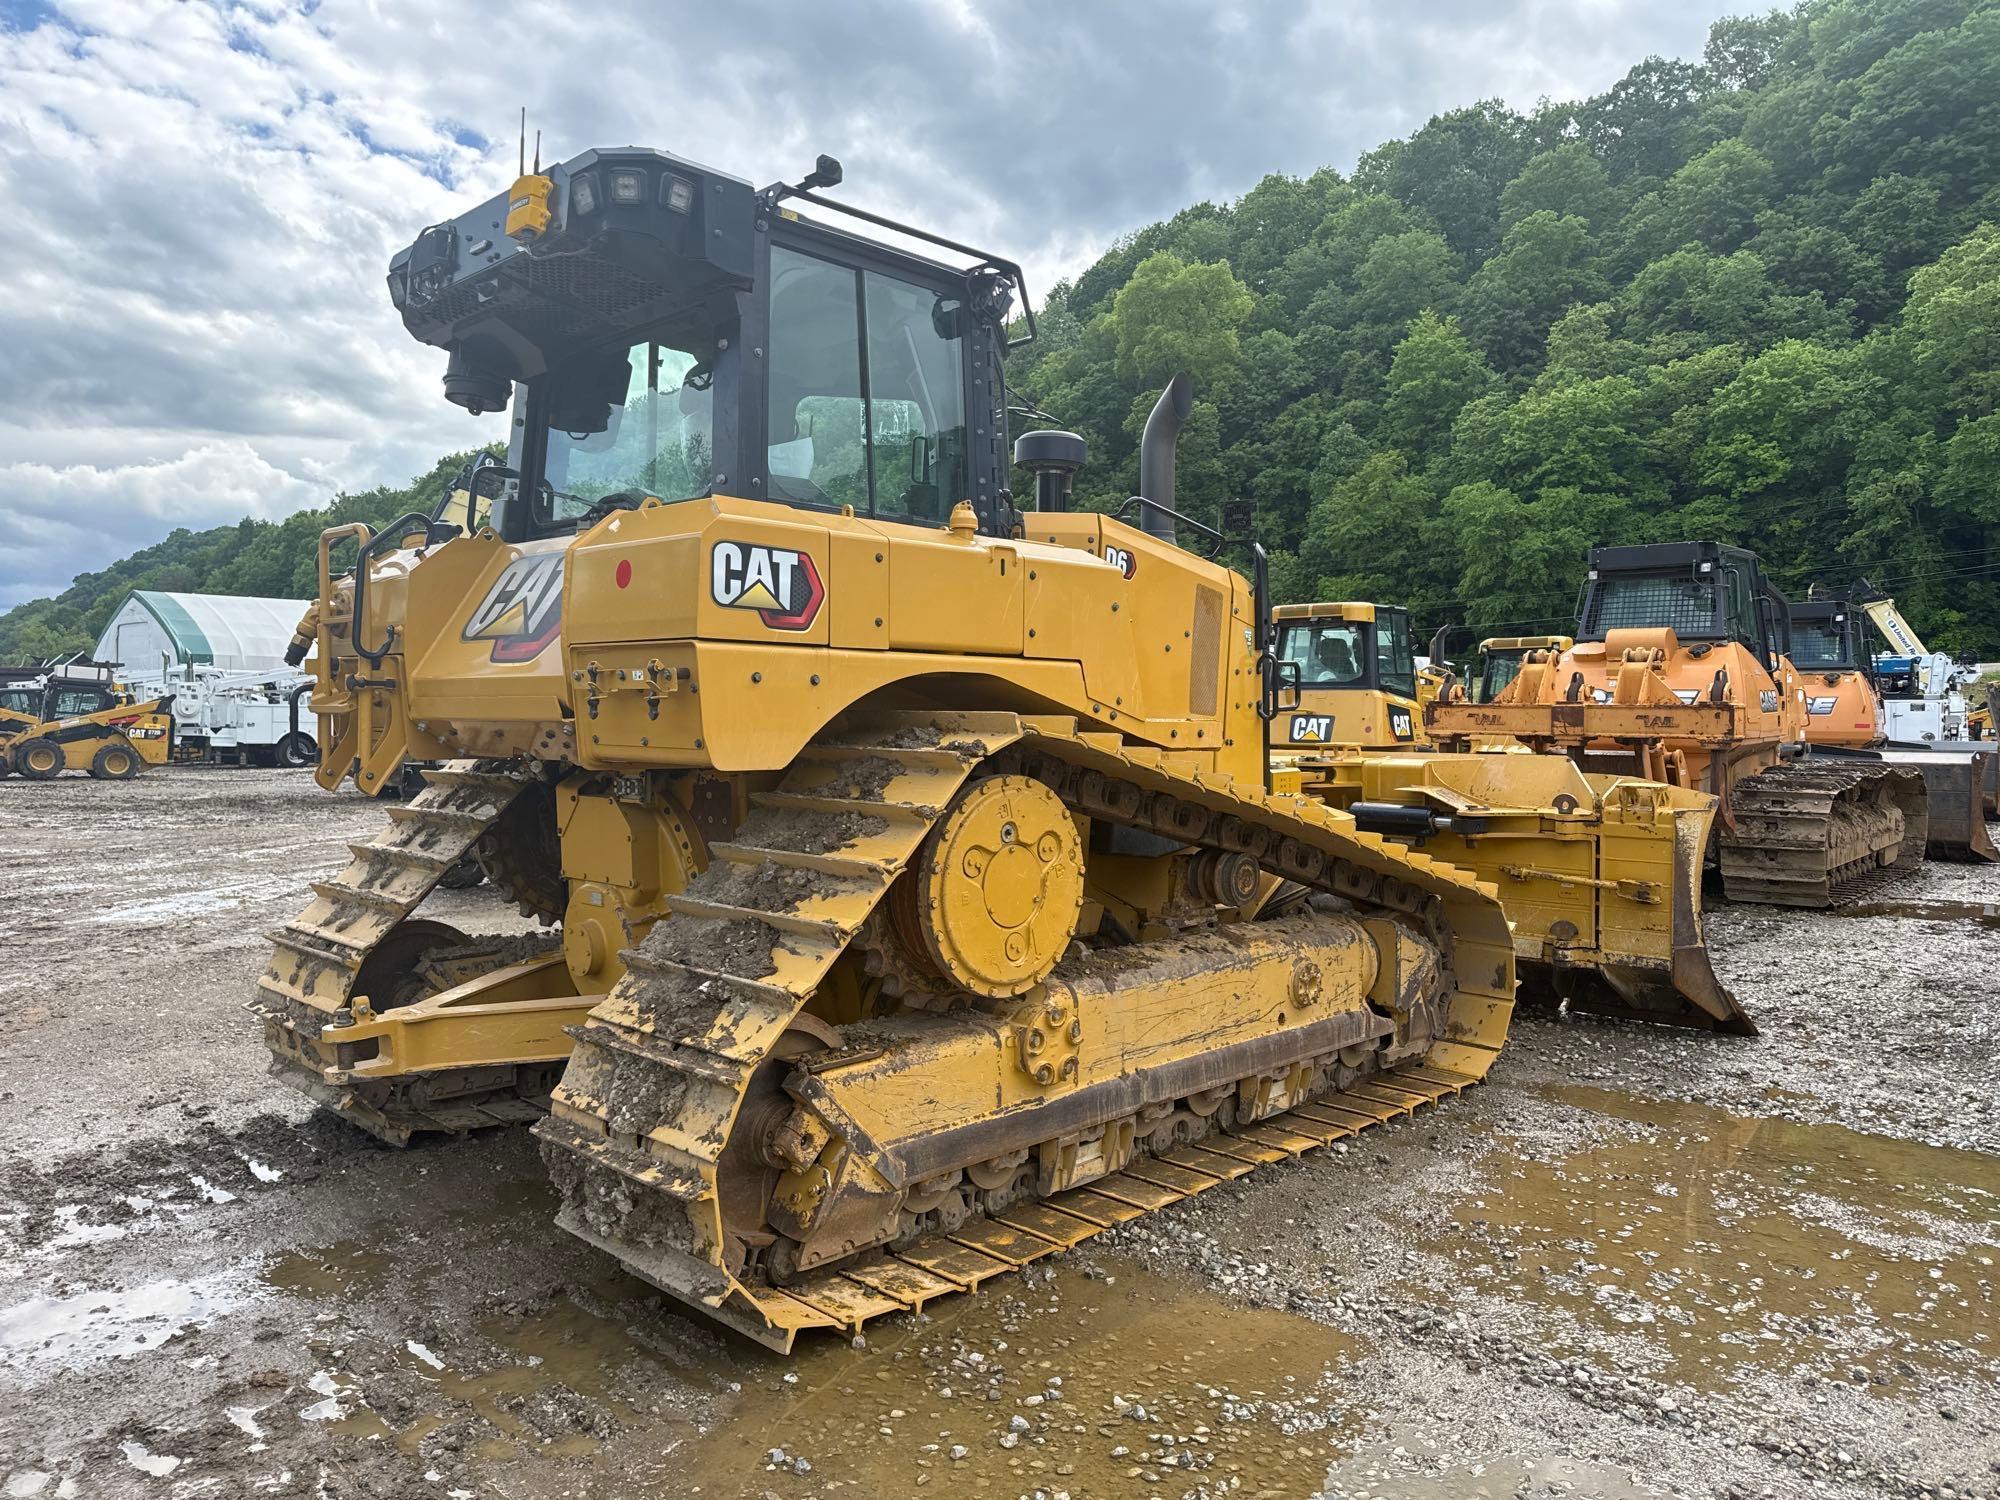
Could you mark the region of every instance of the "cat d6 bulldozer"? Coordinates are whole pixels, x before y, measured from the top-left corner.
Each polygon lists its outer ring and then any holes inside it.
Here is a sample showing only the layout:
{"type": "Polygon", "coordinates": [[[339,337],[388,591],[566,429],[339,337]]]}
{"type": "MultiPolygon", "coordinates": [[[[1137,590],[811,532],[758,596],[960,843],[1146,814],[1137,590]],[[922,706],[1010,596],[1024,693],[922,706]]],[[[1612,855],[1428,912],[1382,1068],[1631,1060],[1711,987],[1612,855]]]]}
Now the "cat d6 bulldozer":
{"type": "MultiPolygon", "coordinates": [[[[566,1228],[689,1305],[775,1348],[961,1290],[1192,1194],[1435,1102],[1484,1077],[1505,1037],[1515,982],[1508,927],[1490,886],[1272,782],[1267,745],[1276,677],[1260,587],[1216,558],[1224,538],[1177,516],[1170,482],[1154,479],[1138,524],[1065,508],[1082,440],[1056,431],[1022,436],[1037,507],[1011,494],[1001,364],[1022,273],[1011,262],[827,199],[838,164],[766,190],[656,150],[588,151],[423,234],[391,263],[390,295],[411,335],[448,352],[445,395],[468,410],[510,412],[510,447],[431,514],[322,536],[315,638],[322,785],[378,788],[412,757],[446,763],[278,937],[253,999],[278,1069],[345,1117],[391,1141],[533,1117],[566,1228]],[[549,934],[494,942],[414,915],[439,876],[468,851],[549,934]]],[[[1187,388],[1177,380],[1146,432],[1149,473],[1167,473],[1187,388]]]]}

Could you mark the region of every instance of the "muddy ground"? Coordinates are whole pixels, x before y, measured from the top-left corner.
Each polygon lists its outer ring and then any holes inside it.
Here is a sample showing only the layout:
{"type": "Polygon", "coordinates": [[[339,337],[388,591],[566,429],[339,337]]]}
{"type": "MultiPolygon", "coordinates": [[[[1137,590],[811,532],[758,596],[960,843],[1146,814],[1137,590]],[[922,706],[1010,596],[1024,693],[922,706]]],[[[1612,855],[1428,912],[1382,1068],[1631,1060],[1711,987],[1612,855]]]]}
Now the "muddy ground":
{"type": "MultiPolygon", "coordinates": [[[[872,1327],[864,1348],[823,1337],[788,1362],[716,1335],[559,1232],[525,1131],[396,1151],[319,1120],[266,1072],[244,998],[275,927],[382,814],[288,772],[174,770],[117,784],[0,782],[0,1491],[18,1496],[901,1496],[934,1488],[978,1496],[1991,1496],[2000,1493],[2000,1109],[2000,919],[2000,869],[1933,868],[1873,916],[1712,912],[1717,967],[1765,1028],[1752,1042],[1523,1015],[1490,1085],[1419,1119],[1200,1197],[983,1292],[872,1327]]],[[[517,931],[521,923],[475,890],[435,897],[425,913],[479,931],[517,931]]]]}

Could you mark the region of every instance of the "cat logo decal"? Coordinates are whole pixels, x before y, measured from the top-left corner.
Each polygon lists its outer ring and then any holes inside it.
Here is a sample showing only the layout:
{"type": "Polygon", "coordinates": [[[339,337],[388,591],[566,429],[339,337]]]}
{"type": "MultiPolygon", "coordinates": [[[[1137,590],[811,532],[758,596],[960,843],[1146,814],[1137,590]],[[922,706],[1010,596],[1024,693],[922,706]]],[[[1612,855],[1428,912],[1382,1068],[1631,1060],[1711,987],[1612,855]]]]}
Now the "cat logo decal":
{"type": "Polygon", "coordinates": [[[1300,743],[1325,743],[1331,738],[1333,720],[1331,715],[1312,715],[1300,714],[1293,717],[1291,724],[1291,740],[1300,743]]]}
{"type": "Polygon", "coordinates": [[[768,629],[802,631],[811,627],[825,598],[826,590],[812,558],[805,552],[754,544],[718,541],[711,553],[711,594],[716,603],[725,607],[754,610],[768,629]]]}
{"type": "Polygon", "coordinates": [[[497,663],[518,663],[532,660],[560,634],[564,550],[518,556],[507,564],[467,620],[461,635],[465,641],[491,641],[490,660],[497,663]]]}

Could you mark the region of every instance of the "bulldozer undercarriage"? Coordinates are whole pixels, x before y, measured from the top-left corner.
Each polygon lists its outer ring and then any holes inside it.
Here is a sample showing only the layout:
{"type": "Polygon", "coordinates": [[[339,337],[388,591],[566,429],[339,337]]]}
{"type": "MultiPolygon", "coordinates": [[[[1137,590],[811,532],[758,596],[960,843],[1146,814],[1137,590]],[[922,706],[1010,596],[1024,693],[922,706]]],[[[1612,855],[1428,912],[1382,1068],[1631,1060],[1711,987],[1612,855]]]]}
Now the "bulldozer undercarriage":
{"type": "Polygon", "coordinates": [[[1869,763],[1809,758],[1777,765],[1735,783],[1728,800],[1728,814],[1718,827],[1718,859],[1726,896],[1733,901],[1821,908],[1862,899],[1883,886],[1915,873],[1924,856],[1929,823],[1925,781],[1918,771],[1869,763]]]}
{"type": "Polygon", "coordinates": [[[748,816],[633,948],[609,994],[508,1002],[493,995],[546,993],[549,956],[525,958],[435,933],[396,962],[435,993],[384,1012],[362,986],[370,965],[441,871],[497,826],[537,778],[501,762],[455,762],[284,931],[256,1001],[281,1070],[388,1140],[534,1117],[560,1070],[539,1135],[567,1229],[705,1314],[779,1350],[810,1327],[842,1329],[961,1290],[1220,1183],[1416,1111],[1483,1079],[1504,1040],[1512,1004],[1512,945],[1497,905],[1473,877],[1368,833],[1308,797],[1274,795],[1064,721],[972,713],[855,715],[819,735],[772,788],[751,793],[748,816]],[[1100,897],[1087,872],[1092,836],[1176,849],[1198,919],[1102,947],[1076,942],[1079,912],[1100,897]],[[397,1028],[378,1045],[400,1070],[422,1060],[425,1030],[439,1034],[438,1067],[370,1079],[369,1040],[397,1028]],[[1246,918],[1272,875],[1290,896],[1269,921],[1246,918]],[[511,1055],[480,1056],[473,1043],[509,1026],[511,1055]]]}
{"type": "Polygon", "coordinates": [[[457,1133],[540,1118],[569,1050],[564,1027],[582,1020],[590,999],[507,1004],[491,977],[527,982],[563,961],[546,940],[472,940],[440,924],[410,918],[413,911],[456,863],[493,831],[512,804],[539,785],[538,773],[498,762],[458,761],[426,773],[429,785],[406,805],[390,807],[390,827],[369,843],[350,846],[351,861],[332,881],[314,883],[315,899],[299,917],[271,935],[275,953],[258,981],[250,1006],[262,1018],[274,1072],[361,1128],[395,1145],[419,1133],[457,1133]],[[443,1065],[425,1069],[418,1060],[429,1031],[438,1034],[430,1050],[443,1065]],[[466,1046],[467,1023],[487,1034],[478,1039],[488,1057],[466,1046]]]}

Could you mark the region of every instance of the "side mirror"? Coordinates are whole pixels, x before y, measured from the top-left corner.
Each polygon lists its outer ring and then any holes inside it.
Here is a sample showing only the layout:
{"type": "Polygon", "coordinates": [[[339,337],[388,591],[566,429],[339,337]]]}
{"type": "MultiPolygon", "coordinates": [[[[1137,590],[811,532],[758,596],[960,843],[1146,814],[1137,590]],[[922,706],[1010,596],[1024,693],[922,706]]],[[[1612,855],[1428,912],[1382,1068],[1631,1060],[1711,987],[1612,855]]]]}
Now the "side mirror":
{"type": "Polygon", "coordinates": [[[1255,532],[1255,502],[1234,498],[1223,503],[1221,513],[1222,529],[1226,536],[1232,539],[1249,539],[1255,532]]]}

